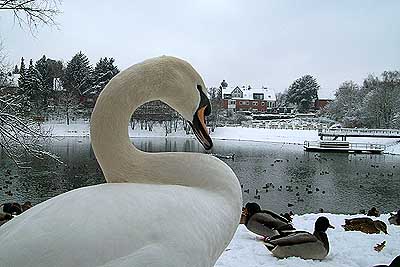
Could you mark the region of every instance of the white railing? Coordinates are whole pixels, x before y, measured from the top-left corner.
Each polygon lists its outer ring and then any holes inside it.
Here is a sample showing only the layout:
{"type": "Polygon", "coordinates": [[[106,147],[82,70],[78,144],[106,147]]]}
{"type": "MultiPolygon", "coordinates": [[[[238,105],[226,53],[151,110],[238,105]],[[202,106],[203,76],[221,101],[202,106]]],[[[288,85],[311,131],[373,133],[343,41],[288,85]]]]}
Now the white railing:
{"type": "Polygon", "coordinates": [[[316,123],[312,123],[296,124],[288,122],[277,122],[269,121],[271,122],[257,121],[252,121],[249,125],[249,127],[256,128],[275,129],[279,129],[300,130],[317,130],[322,128],[326,128],[329,127],[325,124],[316,123]]]}
{"type": "MultiPolygon", "coordinates": [[[[332,142],[332,145],[328,147],[331,148],[344,148],[347,150],[379,150],[383,151],[385,149],[385,145],[380,144],[366,143],[350,143],[346,142],[346,145],[348,144],[348,146],[343,146],[340,145],[334,146],[334,142],[332,142]]],[[[305,141],[304,144],[305,147],[313,147],[322,148],[325,146],[321,146],[321,142],[319,141],[305,141]]],[[[324,147],[328,148],[327,146],[324,147]]]]}
{"type": "Polygon", "coordinates": [[[337,128],[333,129],[319,129],[318,131],[319,135],[334,135],[343,136],[350,135],[369,136],[381,136],[396,137],[396,136],[400,137],[400,130],[394,129],[364,129],[344,128],[337,128]]]}

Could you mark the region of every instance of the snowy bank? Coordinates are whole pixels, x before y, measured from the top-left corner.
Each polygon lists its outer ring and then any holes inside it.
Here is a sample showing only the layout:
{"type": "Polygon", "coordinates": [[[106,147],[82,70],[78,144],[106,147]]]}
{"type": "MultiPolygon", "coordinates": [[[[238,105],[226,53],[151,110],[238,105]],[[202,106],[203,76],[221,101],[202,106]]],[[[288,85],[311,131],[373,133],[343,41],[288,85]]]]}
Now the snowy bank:
{"type": "Polygon", "coordinates": [[[387,224],[389,235],[381,234],[367,234],[359,232],[346,232],[341,226],[346,218],[364,217],[366,215],[339,215],[325,213],[321,214],[309,214],[293,217],[293,224],[296,228],[313,232],[315,220],[320,216],[326,216],[335,227],[335,229],[328,229],[327,232],[330,244],[330,251],[327,257],[323,261],[313,260],[305,260],[298,258],[277,259],[269,252],[262,242],[257,239],[255,234],[248,231],[244,225],[240,225],[233,239],[218,261],[215,267],[258,267],[263,266],[300,267],[304,266],[333,267],[341,266],[352,267],[368,267],[383,263],[388,264],[397,256],[400,254],[400,226],[389,225],[387,220],[390,215],[382,215],[378,218],[370,217],[375,220],[378,219],[383,221],[387,224]],[[378,252],[373,249],[375,245],[386,240],[386,245],[382,251],[378,252]]]}
{"type": "MultiPolygon", "coordinates": [[[[244,128],[246,127],[217,127],[214,132],[210,132],[212,139],[225,140],[252,141],[267,142],[271,142],[302,145],[305,140],[311,141],[319,139],[317,130],[302,130],[280,129],[244,128]]],[[[53,137],[90,137],[90,127],[89,123],[79,123],[67,125],[65,124],[50,124],[48,123],[43,125],[44,130],[50,130],[53,137]]],[[[348,138],[349,142],[366,143],[374,143],[385,144],[387,148],[384,153],[396,154],[400,154],[400,144],[398,139],[382,138],[348,138]]],[[[142,130],[137,126],[134,131],[128,127],[128,133],[131,138],[138,137],[166,137],[164,128],[158,126],[154,126],[153,131],[142,130]]],[[[169,133],[167,137],[174,137],[195,138],[194,135],[187,135],[183,129],[179,129],[175,132],[169,133]]]]}

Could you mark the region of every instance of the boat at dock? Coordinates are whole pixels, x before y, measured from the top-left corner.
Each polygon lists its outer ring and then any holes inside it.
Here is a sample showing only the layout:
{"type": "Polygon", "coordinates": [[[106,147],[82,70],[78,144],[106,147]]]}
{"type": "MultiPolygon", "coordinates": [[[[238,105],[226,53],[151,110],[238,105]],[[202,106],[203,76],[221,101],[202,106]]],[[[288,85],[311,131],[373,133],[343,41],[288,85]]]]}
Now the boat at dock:
{"type": "Polygon", "coordinates": [[[330,152],[335,152],[358,153],[372,153],[377,154],[381,153],[385,150],[385,146],[381,144],[363,143],[351,143],[347,141],[327,140],[322,140],[320,141],[305,141],[303,146],[306,151],[330,152]]]}

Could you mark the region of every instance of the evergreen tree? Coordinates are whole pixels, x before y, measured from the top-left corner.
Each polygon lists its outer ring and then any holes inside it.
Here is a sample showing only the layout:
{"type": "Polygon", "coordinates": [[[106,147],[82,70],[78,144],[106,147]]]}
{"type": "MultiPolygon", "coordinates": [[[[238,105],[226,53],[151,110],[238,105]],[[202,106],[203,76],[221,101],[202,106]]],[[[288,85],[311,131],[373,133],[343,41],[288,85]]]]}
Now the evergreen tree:
{"type": "Polygon", "coordinates": [[[26,98],[26,102],[27,106],[35,112],[35,114],[40,114],[44,107],[46,103],[44,102],[42,78],[38,70],[34,66],[31,58],[28,70],[25,71],[25,82],[24,91],[26,98]]]}
{"type": "Polygon", "coordinates": [[[119,73],[118,67],[114,66],[114,61],[116,61],[112,58],[108,59],[107,57],[103,58],[100,58],[99,62],[96,63],[96,66],[93,73],[93,85],[92,90],[97,97],[107,84],[115,75],[119,73]]]}
{"type": "Polygon", "coordinates": [[[287,97],[287,101],[296,105],[299,112],[306,112],[310,110],[313,106],[315,100],[318,99],[318,92],[319,86],[315,78],[310,75],[306,75],[294,81],[292,85],[288,88],[287,97]]]}
{"type": "Polygon", "coordinates": [[[13,70],[12,74],[19,74],[19,69],[17,65],[15,65],[14,72],[13,70]]]}
{"type": "Polygon", "coordinates": [[[45,55],[43,55],[43,57],[37,61],[36,60],[35,66],[36,70],[41,74],[42,79],[42,83],[45,90],[50,90],[52,87],[52,77],[50,77],[49,72],[47,59],[45,55]]]}
{"type": "Polygon", "coordinates": [[[54,78],[56,78],[54,74],[54,68],[52,65],[57,61],[49,59],[44,55],[43,56],[43,57],[35,63],[35,67],[38,72],[40,73],[41,77],[41,82],[43,86],[42,89],[43,105],[47,107],[49,100],[49,98],[55,98],[55,95],[53,89],[53,84],[54,78]]]}
{"type": "Polygon", "coordinates": [[[91,82],[92,68],[87,57],[80,51],[68,62],[65,71],[64,75],[62,79],[64,89],[70,92],[78,98],[82,95],[82,93],[91,88],[92,84],[91,82]]]}
{"type": "Polygon", "coordinates": [[[19,92],[21,94],[23,94],[25,90],[24,91],[25,85],[25,71],[26,71],[24,62],[24,58],[22,57],[21,59],[19,71],[20,75],[18,82],[18,85],[20,89],[19,92]]]}

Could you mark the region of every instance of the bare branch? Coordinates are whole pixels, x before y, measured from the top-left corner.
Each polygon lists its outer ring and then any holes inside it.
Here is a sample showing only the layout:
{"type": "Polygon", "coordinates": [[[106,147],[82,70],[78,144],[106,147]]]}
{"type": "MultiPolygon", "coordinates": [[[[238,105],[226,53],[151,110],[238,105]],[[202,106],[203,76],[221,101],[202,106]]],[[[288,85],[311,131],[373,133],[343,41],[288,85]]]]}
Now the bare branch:
{"type": "Polygon", "coordinates": [[[0,11],[12,11],[17,22],[21,28],[28,27],[31,31],[36,30],[39,25],[46,25],[53,26],[57,25],[55,18],[60,12],[59,8],[60,2],[59,0],[0,0],[0,11]]]}

